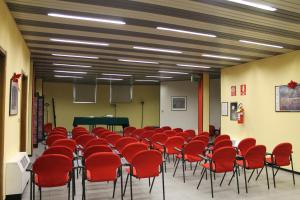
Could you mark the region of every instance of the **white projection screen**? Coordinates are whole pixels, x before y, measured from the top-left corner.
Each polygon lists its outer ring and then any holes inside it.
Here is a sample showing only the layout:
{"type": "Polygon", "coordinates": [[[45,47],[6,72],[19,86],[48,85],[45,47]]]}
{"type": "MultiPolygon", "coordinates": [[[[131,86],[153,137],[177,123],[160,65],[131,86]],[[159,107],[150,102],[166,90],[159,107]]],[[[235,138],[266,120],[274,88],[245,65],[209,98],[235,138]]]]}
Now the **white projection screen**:
{"type": "Polygon", "coordinates": [[[74,83],[73,86],[73,103],[96,103],[97,89],[97,84],[92,84],[74,83]]]}
{"type": "Polygon", "coordinates": [[[132,85],[110,85],[110,102],[111,104],[122,103],[128,103],[132,102],[133,94],[132,89],[132,85]]]}

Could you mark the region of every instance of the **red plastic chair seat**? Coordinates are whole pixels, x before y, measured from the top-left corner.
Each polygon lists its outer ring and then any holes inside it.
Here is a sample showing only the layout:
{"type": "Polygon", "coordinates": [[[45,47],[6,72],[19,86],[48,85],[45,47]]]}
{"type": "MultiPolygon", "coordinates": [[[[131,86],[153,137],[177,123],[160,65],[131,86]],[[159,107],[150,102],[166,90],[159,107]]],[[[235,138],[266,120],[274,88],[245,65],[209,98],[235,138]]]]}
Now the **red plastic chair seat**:
{"type": "Polygon", "coordinates": [[[53,177],[53,180],[52,178],[50,182],[49,179],[44,179],[40,177],[36,174],[35,177],[35,184],[41,187],[55,187],[62,186],[66,185],[69,181],[70,178],[68,174],[66,174],[66,175],[62,177],[63,176],[58,176],[55,174],[53,174],[49,175],[51,174],[48,175],[53,177]]]}
{"type": "MultiPolygon", "coordinates": [[[[185,154],[184,156],[184,160],[188,161],[189,162],[200,162],[204,159],[198,156],[193,155],[189,155],[185,154]]],[[[182,157],[182,154],[178,154],[176,157],[179,159],[183,158],[182,157]]]]}

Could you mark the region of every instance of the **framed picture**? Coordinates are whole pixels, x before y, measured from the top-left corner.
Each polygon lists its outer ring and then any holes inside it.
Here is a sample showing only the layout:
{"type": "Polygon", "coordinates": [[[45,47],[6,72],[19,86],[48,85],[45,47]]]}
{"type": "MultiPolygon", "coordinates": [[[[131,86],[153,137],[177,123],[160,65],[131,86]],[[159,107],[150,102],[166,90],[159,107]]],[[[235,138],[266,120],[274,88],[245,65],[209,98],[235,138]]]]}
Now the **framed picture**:
{"type": "Polygon", "coordinates": [[[228,102],[221,102],[221,115],[224,116],[228,116],[228,102]]]}
{"type": "Polygon", "coordinates": [[[236,96],[236,86],[231,86],[231,96],[236,96]]]}
{"type": "Polygon", "coordinates": [[[174,111],[186,111],[187,109],[187,97],[185,96],[172,96],[171,99],[171,110],[174,111]]]}
{"type": "Polygon", "coordinates": [[[236,102],[231,102],[230,105],[230,120],[235,121],[237,120],[237,111],[238,103],[236,102]]]}
{"type": "Polygon", "coordinates": [[[10,93],[9,110],[9,114],[10,116],[15,115],[19,114],[18,113],[18,82],[15,82],[11,80],[10,83],[10,93]]]}
{"type": "Polygon", "coordinates": [[[292,89],[285,85],[281,85],[283,86],[275,86],[275,111],[278,112],[300,112],[300,85],[297,85],[296,88],[292,89]]]}

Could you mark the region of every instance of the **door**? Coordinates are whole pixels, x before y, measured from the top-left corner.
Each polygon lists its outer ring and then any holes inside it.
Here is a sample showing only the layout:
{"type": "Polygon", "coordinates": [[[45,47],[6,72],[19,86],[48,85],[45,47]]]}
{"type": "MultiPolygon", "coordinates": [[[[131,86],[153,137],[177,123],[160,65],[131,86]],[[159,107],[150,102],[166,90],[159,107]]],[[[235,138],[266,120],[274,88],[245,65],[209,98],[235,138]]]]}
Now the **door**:
{"type": "Polygon", "coordinates": [[[4,96],[5,90],[5,61],[6,59],[4,51],[3,52],[0,46],[0,199],[3,199],[3,176],[3,167],[4,141],[4,100],[5,94],[4,96]]]}
{"type": "Polygon", "coordinates": [[[28,81],[28,77],[24,75],[22,75],[22,82],[21,87],[22,85],[21,92],[21,111],[20,116],[21,114],[20,127],[20,151],[22,152],[26,152],[26,145],[27,121],[27,93],[28,81]]]}

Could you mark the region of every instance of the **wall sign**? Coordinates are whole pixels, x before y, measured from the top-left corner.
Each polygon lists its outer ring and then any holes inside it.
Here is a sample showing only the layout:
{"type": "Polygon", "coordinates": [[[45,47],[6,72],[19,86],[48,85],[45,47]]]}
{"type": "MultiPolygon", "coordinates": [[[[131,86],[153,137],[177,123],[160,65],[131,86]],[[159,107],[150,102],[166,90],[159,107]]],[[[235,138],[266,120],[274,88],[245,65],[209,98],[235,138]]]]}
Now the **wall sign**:
{"type": "Polygon", "coordinates": [[[228,102],[222,102],[221,105],[221,115],[224,116],[228,116],[228,102]]]}
{"type": "Polygon", "coordinates": [[[240,94],[241,96],[245,96],[246,94],[246,84],[242,84],[241,86],[240,84],[240,94]]]}
{"type": "Polygon", "coordinates": [[[12,80],[10,82],[10,93],[9,110],[9,114],[10,116],[15,115],[19,114],[18,113],[18,82],[16,82],[12,80]]]}
{"type": "Polygon", "coordinates": [[[236,96],[236,86],[231,86],[231,96],[236,96]]]}

